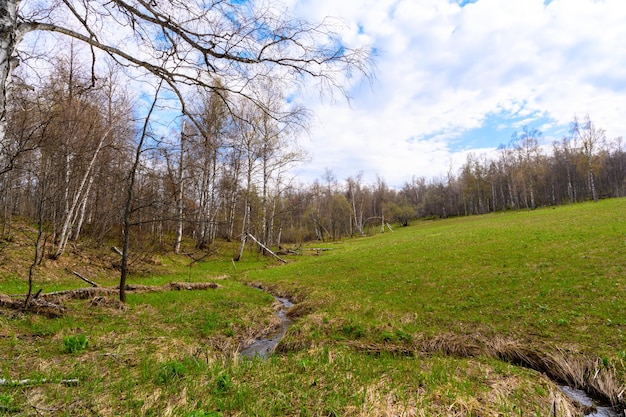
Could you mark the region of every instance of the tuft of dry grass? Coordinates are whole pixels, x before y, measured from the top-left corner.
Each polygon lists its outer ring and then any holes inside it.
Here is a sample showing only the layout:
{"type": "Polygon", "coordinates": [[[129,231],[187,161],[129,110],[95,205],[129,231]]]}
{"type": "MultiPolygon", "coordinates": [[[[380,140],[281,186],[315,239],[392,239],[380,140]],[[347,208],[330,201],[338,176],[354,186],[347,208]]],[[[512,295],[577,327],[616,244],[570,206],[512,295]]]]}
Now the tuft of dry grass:
{"type": "Polygon", "coordinates": [[[586,392],[593,397],[609,403],[615,407],[626,408],[626,402],[623,395],[626,388],[619,382],[613,365],[603,363],[600,359],[578,354],[571,354],[560,349],[534,348],[526,346],[515,340],[500,337],[485,341],[485,354],[544,373],[555,381],[586,392]]]}

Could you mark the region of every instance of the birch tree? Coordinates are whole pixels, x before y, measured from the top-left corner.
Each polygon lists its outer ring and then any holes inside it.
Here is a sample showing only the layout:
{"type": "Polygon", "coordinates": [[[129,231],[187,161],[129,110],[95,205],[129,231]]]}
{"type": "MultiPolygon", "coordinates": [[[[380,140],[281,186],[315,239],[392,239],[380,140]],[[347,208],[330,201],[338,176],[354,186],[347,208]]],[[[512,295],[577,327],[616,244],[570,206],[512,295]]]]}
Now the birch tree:
{"type": "MultiPolygon", "coordinates": [[[[220,174],[223,170],[220,161],[229,158],[226,154],[228,130],[230,126],[228,112],[223,102],[217,94],[212,93],[202,97],[200,106],[196,117],[201,126],[195,133],[190,135],[189,140],[190,157],[189,162],[191,172],[189,176],[193,182],[193,187],[197,208],[195,216],[195,233],[196,247],[203,250],[211,244],[216,234],[217,201],[224,190],[218,190],[218,185],[221,179],[220,174]]],[[[238,159],[235,159],[233,167],[234,172],[238,171],[238,159]]],[[[229,166],[229,161],[224,163],[229,166]]]]}
{"type": "MultiPolygon", "coordinates": [[[[274,79],[285,89],[311,82],[323,89],[346,94],[344,76],[353,72],[368,73],[368,50],[364,48],[351,49],[342,43],[331,22],[310,23],[294,17],[271,2],[258,1],[184,0],[157,1],[135,0],[88,1],[82,0],[0,0],[0,145],[5,142],[12,76],[21,59],[51,54],[48,45],[68,39],[84,43],[89,51],[92,85],[97,82],[96,69],[104,56],[121,65],[132,80],[142,80],[152,85],[159,84],[178,101],[181,110],[201,130],[201,126],[187,110],[187,98],[191,90],[216,93],[233,114],[236,106],[243,99],[273,118],[281,119],[281,112],[267,107],[255,86],[274,79]],[[54,38],[54,42],[28,42],[28,36],[32,35],[47,38],[46,33],[54,38]]],[[[124,222],[124,253],[120,287],[120,299],[124,300],[130,227],[129,214],[132,208],[134,179],[138,161],[136,157],[129,176],[124,222]]],[[[30,64],[27,68],[38,68],[37,64],[30,64]]],[[[140,140],[137,153],[142,153],[140,140]]]]}
{"type": "Polygon", "coordinates": [[[159,2],[143,0],[86,1],[81,0],[0,0],[0,143],[5,136],[9,93],[13,74],[20,60],[28,57],[25,51],[43,47],[35,52],[46,54],[46,42],[31,43],[24,41],[33,33],[50,33],[57,40],[68,38],[89,45],[93,70],[101,57],[109,56],[135,77],[145,76],[159,78],[180,101],[185,113],[185,96],[190,86],[217,93],[231,109],[234,104],[229,98],[244,98],[273,116],[278,116],[248,87],[258,81],[278,80],[285,86],[297,85],[313,78],[320,87],[344,93],[343,74],[355,71],[368,73],[368,51],[364,48],[350,49],[341,43],[332,22],[310,23],[292,16],[285,10],[270,2],[259,1],[229,2],[218,0],[175,0],[159,2]]]}
{"type": "Polygon", "coordinates": [[[295,107],[288,110],[281,110],[285,102],[280,90],[271,85],[267,85],[265,89],[266,98],[265,100],[266,106],[276,112],[282,112],[282,117],[278,120],[271,117],[266,112],[260,111],[254,122],[254,129],[257,133],[259,140],[259,145],[258,155],[260,167],[261,211],[261,242],[268,247],[272,243],[274,231],[273,227],[277,200],[280,194],[282,175],[286,170],[296,162],[304,158],[303,152],[299,150],[295,139],[300,130],[306,129],[308,122],[308,114],[303,107],[295,107]],[[270,187],[273,179],[275,188],[270,187]]]}
{"type": "Polygon", "coordinates": [[[346,180],[347,184],[347,197],[351,207],[350,235],[353,236],[358,233],[359,237],[364,235],[364,206],[365,198],[362,185],[363,172],[361,172],[354,177],[350,177],[346,180]]]}
{"type": "Polygon", "coordinates": [[[606,138],[606,133],[604,129],[598,127],[593,123],[587,114],[581,123],[576,116],[571,125],[572,133],[581,145],[581,151],[584,158],[584,169],[586,176],[588,189],[592,198],[595,202],[599,201],[595,183],[595,170],[597,149],[606,138]]]}

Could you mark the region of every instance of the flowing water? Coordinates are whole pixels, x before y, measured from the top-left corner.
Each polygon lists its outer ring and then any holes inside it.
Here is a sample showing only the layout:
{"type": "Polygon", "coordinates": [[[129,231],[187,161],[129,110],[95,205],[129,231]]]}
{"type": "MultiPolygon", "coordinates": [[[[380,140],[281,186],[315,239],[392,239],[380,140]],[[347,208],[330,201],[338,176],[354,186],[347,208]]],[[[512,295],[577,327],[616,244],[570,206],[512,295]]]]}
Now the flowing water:
{"type": "Polygon", "coordinates": [[[241,351],[239,355],[246,357],[255,357],[266,358],[270,356],[279,342],[286,332],[288,328],[293,322],[287,315],[287,310],[293,306],[293,304],[289,299],[274,296],[275,299],[281,303],[281,306],[276,315],[281,319],[281,326],[274,331],[255,341],[250,345],[241,351]]]}
{"type": "MultiPolygon", "coordinates": [[[[250,345],[241,351],[240,355],[244,357],[259,357],[265,359],[271,355],[293,321],[287,315],[287,310],[293,306],[292,302],[286,298],[273,296],[281,305],[276,315],[281,319],[281,325],[277,329],[261,338],[256,340],[250,345]]],[[[596,410],[586,415],[593,417],[619,417],[618,413],[611,407],[601,405],[596,402],[583,391],[567,386],[559,386],[559,389],[570,398],[588,407],[592,407],[596,410]]]]}
{"type": "Polygon", "coordinates": [[[618,417],[618,413],[612,408],[607,406],[602,406],[598,404],[590,397],[584,391],[567,386],[559,386],[559,389],[566,395],[570,398],[577,401],[582,404],[588,407],[594,407],[596,411],[594,411],[586,416],[605,417],[618,417]]]}

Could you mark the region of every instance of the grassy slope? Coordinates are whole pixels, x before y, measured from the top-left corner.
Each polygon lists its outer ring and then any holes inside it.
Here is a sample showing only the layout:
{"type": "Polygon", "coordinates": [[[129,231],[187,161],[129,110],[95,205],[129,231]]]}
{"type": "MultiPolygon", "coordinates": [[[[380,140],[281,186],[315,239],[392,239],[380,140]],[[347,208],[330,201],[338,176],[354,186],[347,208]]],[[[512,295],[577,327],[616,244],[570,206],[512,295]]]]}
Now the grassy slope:
{"type": "Polygon", "coordinates": [[[626,199],[526,212],[507,213],[422,223],[380,236],[331,245],[335,250],[326,252],[321,256],[274,269],[250,272],[249,278],[298,288],[326,314],[371,330],[390,328],[410,333],[439,334],[443,332],[498,334],[509,334],[521,340],[550,342],[562,346],[571,346],[600,355],[617,357],[626,347],[626,263],[626,199]]]}
{"type": "MultiPolygon", "coordinates": [[[[460,358],[437,354],[392,355],[398,346],[405,352],[419,340],[449,335],[495,337],[506,336],[530,345],[550,346],[605,358],[624,380],[625,283],[626,251],[626,199],[526,212],[508,213],[421,223],[378,236],[316,246],[334,247],[318,256],[293,257],[288,265],[267,268],[253,255],[247,253],[235,271],[227,257],[187,268],[185,259],[170,257],[148,277],[134,277],[133,283],[159,284],[173,280],[206,281],[226,273],[235,279],[219,280],[222,288],[212,291],[131,295],[126,310],[116,309],[114,304],[91,307],[84,301],[70,302],[67,317],[53,320],[27,315],[0,312],[0,378],[80,378],[78,386],[51,383],[26,387],[0,387],[0,415],[180,415],[184,416],[257,415],[262,416],[305,415],[548,415],[555,404],[562,416],[573,410],[552,383],[539,373],[483,356],[460,358]],[[239,343],[272,324],[271,297],[243,285],[239,281],[258,281],[301,302],[295,311],[300,317],[279,347],[283,353],[265,361],[242,361],[234,353],[239,343]],[[89,345],[79,352],[67,354],[63,338],[86,334],[89,345]]],[[[37,282],[45,289],[80,286],[76,278],[56,271],[50,281],[40,269],[37,282]]],[[[15,292],[24,282],[12,272],[0,277],[0,292],[15,292]]],[[[97,274],[103,284],[114,284],[115,274],[97,274]]]]}

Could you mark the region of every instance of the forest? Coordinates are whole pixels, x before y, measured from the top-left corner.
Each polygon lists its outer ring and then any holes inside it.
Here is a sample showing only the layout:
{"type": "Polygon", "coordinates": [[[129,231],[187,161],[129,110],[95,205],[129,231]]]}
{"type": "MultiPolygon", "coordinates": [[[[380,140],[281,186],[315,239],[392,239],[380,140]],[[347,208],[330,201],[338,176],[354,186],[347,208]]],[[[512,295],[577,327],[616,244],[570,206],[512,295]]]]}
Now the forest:
{"type": "Polygon", "coordinates": [[[242,251],[250,235],[269,248],[315,240],[334,240],[367,234],[396,224],[407,225],[412,221],[550,206],[625,195],[626,189],[626,159],[621,138],[612,139],[587,115],[573,118],[569,135],[547,147],[540,131],[528,126],[510,138],[492,156],[471,154],[457,172],[450,171],[445,177],[415,178],[401,187],[391,186],[382,178],[366,184],[361,173],[339,180],[329,166],[322,178],[306,185],[290,174],[292,167],[308,158],[298,147],[298,137],[309,128],[312,114],[293,97],[294,86],[312,78],[321,90],[345,93],[345,74],[371,75],[368,48],[349,49],[338,43],[332,25],[303,22],[272,9],[245,4],[216,2],[199,11],[184,3],[158,6],[142,2],[136,8],[122,1],[104,5],[64,3],[66,10],[44,9],[21,13],[10,1],[2,23],[16,35],[3,40],[19,65],[10,60],[3,67],[0,164],[0,192],[3,236],[10,235],[15,217],[38,223],[43,250],[53,259],[62,256],[70,242],[86,237],[99,246],[118,240],[126,255],[131,245],[180,251],[182,239],[190,239],[198,249],[209,249],[217,239],[242,242],[242,251]],[[22,39],[30,33],[46,32],[63,39],[62,48],[36,47],[22,39]],[[117,24],[128,42],[127,50],[114,45],[95,29],[117,24]]]}
{"type": "MultiPolygon", "coordinates": [[[[136,126],[137,105],[113,73],[100,75],[95,86],[89,86],[91,74],[71,56],[59,60],[53,73],[40,88],[16,88],[2,155],[0,183],[4,235],[10,234],[13,217],[42,222],[47,240],[54,248],[49,255],[58,259],[70,241],[86,237],[99,246],[121,237],[126,213],[136,244],[179,251],[182,238],[191,239],[197,248],[208,249],[216,239],[240,240],[250,233],[265,245],[273,247],[313,240],[335,240],[385,229],[387,223],[407,225],[413,220],[442,218],[508,210],[526,209],[623,196],[626,192],[626,158],[621,138],[608,139],[603,129],[596,126],[589,116],[571,122],[571,134],[548,148],[540,145],[543,136],[538,130],[525,128],[497,150],[497,158],[471,154],[459,171],[444,178],[416,178],[395,190],[380,177],[374,184],[365,184],[361,173],[339,181],[329,168],[323,178],[307,185],[290,176],[289,169],[306,158],[297,147],[297,135],[306,125],[306,113],[296,110],[280,121],[245,103],[233,111],[215,93],[199,96],[195,110],[201,128],[182,116],[175,127],[164,130],[147,124],[143,131],[136,126]],[[129,174],[136,176],[129,195],[129,174]]],[[[267,94],[276,100],[279,94],[267,94]]]]}

